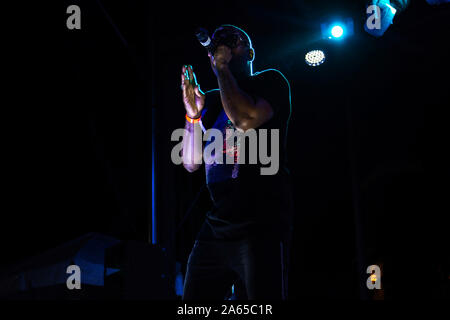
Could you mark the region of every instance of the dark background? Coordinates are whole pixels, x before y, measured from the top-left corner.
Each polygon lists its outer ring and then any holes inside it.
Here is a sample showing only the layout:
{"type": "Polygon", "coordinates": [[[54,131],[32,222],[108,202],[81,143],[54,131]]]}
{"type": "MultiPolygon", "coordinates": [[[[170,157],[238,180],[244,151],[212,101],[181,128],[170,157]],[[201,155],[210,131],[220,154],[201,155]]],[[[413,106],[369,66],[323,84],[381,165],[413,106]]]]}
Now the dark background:
{"type": "Polygon", "coordinates": [[[364,1],[275,1],[161,3],[138,1],[74,1],[64,1],[56,6],[53,32],[48,34],[38,47],[31,44],[23,51],[31,67],[24,75],[34,76],[33,91],[21,91],[27,102],[17,108],[20,124],[13,133],[14,169],[7,168],[14,177],[10,179],[2,226],[2,266],[22,260],[91,231],[105,233],[121,239],[151,241],[151,204],[152,108],[155,113],[156,184],[158,245],[167,249],[174,274],[176,261],[184,267],[196,233],[210,204],[207,192],[202,192],[181,229],[177,228],[204,182],[204,170],[191,174],[170,161],[171,131],[184,125],[184,113],[179,86],[182,64],[192,64],[203,91],[217,87],[206,53],[193,36],[196,27],[201,26],[213,31],[219,24],[228,23],[242,27],[251,37],[256,53],[254,71],[277,67],[291,83],[293,108],[289,141],[289,161],[294,183],[296,215],[290,282],[290,297],[370,298],[373,294],[365,288],[366,267],[374,263],[382,266],[384,298],[419,297],[448,297],[449,262],[444,219],[448,213],[448,148],[446,112],[448,105],[448,44],[449,5],[433,8],[424,1],[413,1],[407,9],[396,16],[394,23],[382,38],[376,39],[364,32],[363,27],[366,18],[364,1]],[[320,21],[328,22],[339,17],[352,17],[355,23],[355,35],[336,44],[320,40],[320,21]],[[82,30],[68,30],[65,26],[67,5],[79,4],[82,16],[82,30]],[[321,66],[313,69],[304,63],[304,55],[310,48],[325,48],[328,60],[321,66]]]}

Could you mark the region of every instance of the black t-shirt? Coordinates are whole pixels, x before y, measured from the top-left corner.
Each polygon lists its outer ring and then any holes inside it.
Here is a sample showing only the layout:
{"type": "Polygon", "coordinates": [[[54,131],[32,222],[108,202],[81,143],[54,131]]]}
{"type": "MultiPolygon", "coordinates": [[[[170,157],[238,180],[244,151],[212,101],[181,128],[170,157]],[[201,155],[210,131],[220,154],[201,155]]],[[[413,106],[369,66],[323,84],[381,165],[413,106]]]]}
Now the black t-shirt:
{"type": "MultiPolygon", "coordinates": [[[[237,163],[238,144],[229,144],[227,149],[226,141],[226,129],[235,129],[232,123],[228,118],[222,106],[219,89],[210,91],[206,94],[205,106],[202,117],[202,124],[206,130],[213,128],[222,131],[223,147],[221,154],[212,153],[212,157],[222,157],[222,163],[205,163],[206,179],[213,206],[207,214],[205,222],[196,239],[208,240],[212,239],[237,240],[253,235],[266,234],[275,238],[282,238],[292,226],[292,202],[289,178],[285,164],[285,153],[284,146],[288,117],[290,112],[289,89],[288,83],[278,71],[268,70],[254,75],[239,83],[239,88],[255,99],[259,96],[269,102],[274,112],[272,118],[256,129],[258,157],[256,164],[249,164],[249,139],[246,140],[245,146],[246,164],[237,163]],[[270,164],[263,165],[260,161],[259,152],[260,139],[265,139],[260,133],[259,129],[267,129],[268,155],[274,162],[274,157],[271,153],[273,149],[271,143],[271,129],[279,129],[278,143],[279,147],[279,167],[277,173],[272,175],[261,175],[261,167],[269,168],[270,164]],[[234,159],[234,163],[226,163],[226,153],[234,159]]],[[[205,148],[214,141],[214,137],[209,141],[205,142],[205,148]]]]}

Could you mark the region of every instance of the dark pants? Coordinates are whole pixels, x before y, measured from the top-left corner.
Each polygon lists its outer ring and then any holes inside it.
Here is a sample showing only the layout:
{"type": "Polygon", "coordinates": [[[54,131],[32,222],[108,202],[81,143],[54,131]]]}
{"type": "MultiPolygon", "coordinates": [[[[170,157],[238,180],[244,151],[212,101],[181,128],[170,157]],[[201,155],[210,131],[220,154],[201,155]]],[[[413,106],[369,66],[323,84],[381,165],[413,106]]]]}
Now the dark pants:
{"type": "Polygon", "coordinates": [[[183,300],[224,300],[229,292],[234,283],[238,300],[283,300],[287,298],[288,245],[289,241],[270,240],[268,236],[237,241],[205,240],[196,240],[188,260],[184,287],[183,300]]]}

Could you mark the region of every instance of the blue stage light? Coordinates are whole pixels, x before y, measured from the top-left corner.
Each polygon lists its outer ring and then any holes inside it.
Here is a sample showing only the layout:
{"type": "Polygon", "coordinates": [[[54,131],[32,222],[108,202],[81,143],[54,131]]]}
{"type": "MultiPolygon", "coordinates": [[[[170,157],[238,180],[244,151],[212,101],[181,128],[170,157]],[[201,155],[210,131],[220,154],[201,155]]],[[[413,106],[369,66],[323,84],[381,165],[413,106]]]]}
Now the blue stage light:
{"type": "Polygon", "coordinates": [[[322,38],[326,39],[339,40],[346,38],[354,34],[354,26],[353,19],[349,18],[341,19],[329,22],[322,22],[321,24],[322,38]]]}
{"type": "Polygon", "coordinates": [[[395,16],[398,10],[392,6],[389,0],[373,0],[367,7],[366,11],[367,17],[365,25],[364,23],[364,28],[366,32],[376,37],[381,37],[386,31],[393,22],[395,16]]]}
{"type": "Polygon", "coordinates": [[[183,295],[184,285],[184,281],[183,276],[181,272],[181,264],[178,262],[177,261],[175,265],[176,267],[175,288],[175,292],[177,296],[181,296],[183,295]]]}
{"type": "Polygon", "coordinates": [[[387,2],[386,5],[391,11],[392,15],[395,15],[397,11],[397,9],[396,9],[389,4],[387,2]]]}
{"type": "Polygon", "coordinates": [[[344,31],[342,27],[338,25],[337,25],[333,27],[332,26],[331,33],[334,38],[340,38],[344,33],[344,31]]]}
{"type": "Polygon", "coordinates": [[[426,0],[428,4],[429,3],[431,5],[437,5],[445,3],[449,3],[450,1],[450,0],[426,0]]]}

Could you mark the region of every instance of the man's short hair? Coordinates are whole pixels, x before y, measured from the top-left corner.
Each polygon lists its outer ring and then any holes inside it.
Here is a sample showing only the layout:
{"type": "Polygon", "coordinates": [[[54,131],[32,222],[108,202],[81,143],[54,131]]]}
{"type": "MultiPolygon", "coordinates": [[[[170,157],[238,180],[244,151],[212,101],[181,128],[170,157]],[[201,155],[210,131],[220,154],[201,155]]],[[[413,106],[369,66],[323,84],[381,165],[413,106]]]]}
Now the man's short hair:
{"type": "Polygon", "coordinates": [[[234,33],[239,35],[240,39],[240,40],[244,42],[248,48],[252,48],[252,43],[250,38],[246,32],[238,27],[228,24],[224,24],[220,26],[213,32],[212,38],[219,36],[221,32],[230,33],[234,33]]]}

